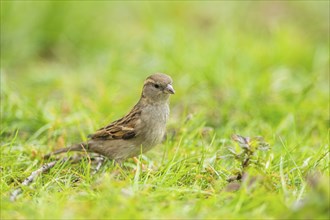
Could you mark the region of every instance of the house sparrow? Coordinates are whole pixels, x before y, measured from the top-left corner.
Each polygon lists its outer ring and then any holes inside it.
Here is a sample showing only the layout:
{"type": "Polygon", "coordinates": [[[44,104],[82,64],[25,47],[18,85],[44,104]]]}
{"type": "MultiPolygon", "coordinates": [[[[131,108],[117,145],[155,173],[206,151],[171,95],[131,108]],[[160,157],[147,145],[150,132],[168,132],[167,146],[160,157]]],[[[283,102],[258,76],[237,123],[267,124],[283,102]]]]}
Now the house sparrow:
{"type": "Polygon", "coordinates": [[[169,96],[175,92],[172,86],[172,80],[170,76],[160,73],[156,73],[146,78],[143,88],[140,100],[127,115],[120,119],[115,121],[108,125],[99,129],[93,134],[88,136],[89,140],[86,142],[75,144],[69,147],[60,149],[44,156],[45,160],[54,154],[58,154],[70,151],[86,151],[100,154],[119,163],[128,158],[137,156],[142,152],[144,153],[148,151],[163,140],[165,133],[166,125],[169,115],[169,96]]]}

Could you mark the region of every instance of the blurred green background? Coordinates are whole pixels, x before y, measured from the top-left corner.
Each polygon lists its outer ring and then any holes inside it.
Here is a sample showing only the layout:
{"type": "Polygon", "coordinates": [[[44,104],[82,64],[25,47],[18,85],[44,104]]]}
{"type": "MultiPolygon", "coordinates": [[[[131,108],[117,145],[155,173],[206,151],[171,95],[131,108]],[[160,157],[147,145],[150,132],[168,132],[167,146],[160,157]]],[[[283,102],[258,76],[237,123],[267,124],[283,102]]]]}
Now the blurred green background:
{"type": "MultiPolygon", "coordinates": [[[[173,77],[178,95],[173,97],[177,112],[189,107],[189,111],[202,113],[209,124],[218,127],[225,123],[235,123],[236,118],[245,117],[242,123],[255,119],[265,120],[272,125],[276,125],[290,111],[297,111],[301,102],[309,102],[308,107],[313,117],[324,117],[327,109],[326,100],[328,89],[328,81],[329,1],[314,1],[230,2],[123,2],[31,1],[2,1],[1,32],[1,68],[3,84],[12,84],[15,91],[42,102],[44,99],[60,101],[67,100],[70,104],[75,97],[84,105],[97,105],[97,111],[102,111],[102,115],[110,113],[109,104],[115,105],[119,113],[128,108],[120,103],[134,102],[141,87],[143,79],[154,72],[165,72],[173,77]],[[260,104],[264,105],[262,111],[251,107],[260,104]]],[[[297,118],[306,117],[297,112],[297,118]]]]}
{"type": "MultiPolygon", "coordinates": [[[[170,148],[182,142],[183,148],[179,155],[192,155],[199,152],[195,147],[208,140],[200,140],[201,136],[190,137],[180,136],[184,131],[200,131],[201,127],[212,130],[214,148],[207,151],[210,155],[218,151],[224,140],[228,140],[234,132],[249,136],[262,135],[273,147],[274,156],[272,175],[278,175],[278,163],[283,156],[288,172],[298,166],[309,163],[299,175],[316,171],[328,176],[328,156],[329,100],[329,1],[181,1],[177,2],[161,1],[152,2],[86,1],[1,1],[1,142],[3,146],[14,142],[15,153],[2,146],[2,167],[5,171],[2,189],[9,190],[16,185],[8,179],[22,178],[22,172],[37,167],[39,156],[51,150],[82,139],[89,133],[126,113],[138,100],[144,79],[152,73],[163,72],[172,76],[176,93],[171,100],[171,117],[168,129],[177,134],[170,148]],[[193,125],[186,125],[182,122],[192,113],[193,125]],[[283,149],[283,139],[288,149],[283,149]]],[[[218,216],[247,217],[255,207],[240,209],[233,203],[221,203],[224,209],[220,209],[211,199],[208,208],[203,206],[203,200],[196,196],[201,212],[200,218],[218,216]]],[[[287,214],[288,199],[281,200],[282,194],[267,198],[270,203],[270,207],[251,213],[255,217],[279,217],[287,214]]],[[[194,217],[194,211],[181,213],[181,209],[187,205],[170,206],[170,211],[158,205],[150,211],[166,217],[194,217]]],[[[7,210],[20,210],[16,212],[7,211],[5,216],[35,217],[31,212],[6,203],[7,210]]],[[[305,190],[302,178],[290,177],[292,197],[305,190]]],[[[324,201],[314,197],[320,208],[319,214],[324,217],[328,212],[325,206],[329,200],[324,201]]],[[[148,154],[155,161],[162,157],[163,148],[158,148],[148,154]]],[[[299,210],[294,216],[314,216],[316,208],[306,209],[302,215],[299,210]]],[[[45,207],[36,214],[41,218],[52,212],[51,207],[45,207]]],[[[148,217],[148,210],[143,209],[138,212],[142,218],[148,217]]],[[[97,216],[96,211],[82,217],[97,216]]],[[[30,202],[27,197],[21,204],[30,202]]],[[[8,195],[2,191],[2,197],[8,195]]]]}

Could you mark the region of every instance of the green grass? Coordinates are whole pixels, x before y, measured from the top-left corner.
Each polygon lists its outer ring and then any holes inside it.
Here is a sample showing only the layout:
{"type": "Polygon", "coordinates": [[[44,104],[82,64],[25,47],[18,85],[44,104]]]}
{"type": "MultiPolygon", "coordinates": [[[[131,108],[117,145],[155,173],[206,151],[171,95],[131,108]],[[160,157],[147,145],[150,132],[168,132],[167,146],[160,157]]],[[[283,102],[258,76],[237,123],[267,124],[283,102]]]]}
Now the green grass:
{"type": "Polygon", "coordinates": [[[77,2],[1,1],[1,219],[115,218],[166,219],[200,218],[233,218],[308,219],[329,218],[329,1],[217,2],[77,2]],[[85,140],[88,134],[126,113],[138,100],[144,79],[150,74],[160,71],[172,76],[176,93],[171,100],[171,111],[167,141],[139,159],[152,169],[144,172],[129,159],[121,168],[109,160],[97,175],[91,175],[92,167],[88,160],[75,164],[59,164],[41,176],[29,187],[23,187],[23,193],[16,202],[9,202],[10,193],[33,171],[43,164],[42,155],[68,144],[85,140]],[[229,147],[237,147],[230,137],[235,133],[250,137],[261,136],[270,144],[271,150],[255,154],[258,161],[247,169],[248,177],[240,182],[240,188],[235,190],[234,183],[230,184],[225,180],[240,169],[240,162],[229,156],[229,147]]]}

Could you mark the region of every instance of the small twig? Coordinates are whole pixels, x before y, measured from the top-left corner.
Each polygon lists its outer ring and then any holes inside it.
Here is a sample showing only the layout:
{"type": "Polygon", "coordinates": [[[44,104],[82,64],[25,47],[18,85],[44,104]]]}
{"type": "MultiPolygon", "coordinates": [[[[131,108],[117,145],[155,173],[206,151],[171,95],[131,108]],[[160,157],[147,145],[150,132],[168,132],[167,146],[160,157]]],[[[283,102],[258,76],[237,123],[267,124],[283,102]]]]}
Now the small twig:
{"type": "MultiPolygon", "coordinates": [[[[22,186],[28,186],[41,174],[46,172],[56,165],[58,163],[63,163],[69,160],[72,164],[80,162],[83,157],[82,155],[76,155],[72,157],[66,157],[60,160],[53,161],[45,164],[41,167],[38,169],[32,172],[30,176],[25,179],[22,183],[21,186],[14,190],[11,194],[10,199],[11,201],[15,201],[19,195],[23,193],[22,186]]],[[[97,163],[96,167],[92,174],[94,175],[95,174],[99,171],[105,160],[105,158],[100,156],[90,158],[97,163]]]]}
{"type": "Polygon", "coordinates": [[[92,175],[94,175],[99,171],[105,160],[105,158],[101,156],[95,156],[97,157],[93,158],[97,164],[93,172],[92,171],[92,175]]]}
{"type": "MultiPolygon", "coordinates": [[[[24,186],[29,186],[35,179],[38,176],[42,173],[46,172],[47,171],[53,167],[55,166],[55,164],[59,161],[53,161],[46,164],[45,164],[40,168],[35,171],[32,172],[31,175],[24,180],[21,185],[24,186]]],[[[21,187],[19,187],[11,193],[10,199],[11,201],[15,201],[17,198],[23,191],[21,187]]],[[[63,161],[62,159],[61,163],[63,161]]]]}

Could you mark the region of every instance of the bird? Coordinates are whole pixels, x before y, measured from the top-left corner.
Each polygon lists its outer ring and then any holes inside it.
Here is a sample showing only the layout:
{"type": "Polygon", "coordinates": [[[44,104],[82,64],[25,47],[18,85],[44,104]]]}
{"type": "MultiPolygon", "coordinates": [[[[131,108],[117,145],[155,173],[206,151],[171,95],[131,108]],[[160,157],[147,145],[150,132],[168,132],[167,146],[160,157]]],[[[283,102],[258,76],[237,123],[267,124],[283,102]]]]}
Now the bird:
{"type": "Polygon", "coordinates": [[[100,128],[94,133],[88,136],[88,140],[84,142],[74,144],[68,147],[57,150],[44,156],[44,159],[47,159],[53,155],[74,151],[85,151],[99,154],[118,163],[121,163],[129,158],[135,157],[150,150],[157,145],[161,143],[164,138],[166,131],[166,124],[168,120],[170,111],[169,106],[169,96],[176,93],[172,85],[172,78],[164,73],[156,73],[149,76],[145,79],[141,95],[139,100],[136,105],[132,108],[130,112],[123,117],[114,121],[108,125],[100,128]]]}

